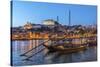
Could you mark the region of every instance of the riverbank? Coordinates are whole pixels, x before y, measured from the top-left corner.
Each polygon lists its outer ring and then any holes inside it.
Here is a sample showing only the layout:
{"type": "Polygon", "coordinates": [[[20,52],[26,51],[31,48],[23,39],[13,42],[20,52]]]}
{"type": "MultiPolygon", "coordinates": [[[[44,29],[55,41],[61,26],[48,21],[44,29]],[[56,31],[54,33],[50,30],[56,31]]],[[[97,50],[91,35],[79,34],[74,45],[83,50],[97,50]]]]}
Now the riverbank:
{"type": "Polygon", "coordinates": [[[33,33],[32,32],[28,33],[26,35],[26,33],[12,34],[11,36],[11,40],[33,40],[33,39],[35,40],[39,40],[44,39],[44,40],[48,39],[52,40],[56,40],[69,39],[75,39],[88,38],[94,38],[92,37],[96,38],[97,36],[97,34],[91,34],[87,33],[82,35],[78,34],[74,34],[66,35],[60,34],[60,35],[56,33],[51,35],[52,34],[47,33],[49,34],[45,33],[46,34],[40,33],[33,33]],[[62,36],[61,37],[61,35],[62,35],[62,36]]]}

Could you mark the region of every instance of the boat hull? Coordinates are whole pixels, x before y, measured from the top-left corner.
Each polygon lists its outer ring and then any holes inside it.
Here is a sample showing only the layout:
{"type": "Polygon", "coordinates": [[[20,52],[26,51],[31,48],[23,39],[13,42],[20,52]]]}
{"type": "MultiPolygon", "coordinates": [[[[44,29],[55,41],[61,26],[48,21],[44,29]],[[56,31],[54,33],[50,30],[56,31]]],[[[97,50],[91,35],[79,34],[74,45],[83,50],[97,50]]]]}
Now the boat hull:
{"type": "Polygon", "coordinates": [[[86,46],[75,47],[69,48],[64,48],[61,46],[49,46],[47,47],[50,52],[57,52],[55,51],[62,53],[71,53],[81,51],[86,49],[88,47],[86,46]]]}

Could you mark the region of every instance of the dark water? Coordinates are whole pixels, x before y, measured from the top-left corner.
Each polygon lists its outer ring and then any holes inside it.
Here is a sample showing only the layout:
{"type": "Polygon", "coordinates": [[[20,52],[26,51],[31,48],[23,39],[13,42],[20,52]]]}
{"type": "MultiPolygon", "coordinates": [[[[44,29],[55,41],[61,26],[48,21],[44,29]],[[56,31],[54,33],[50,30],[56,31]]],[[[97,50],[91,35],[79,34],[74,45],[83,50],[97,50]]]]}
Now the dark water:
{"type": "MultiPolygon", "coordinates": [[[[12,54],[12,63],[14,66],[31,65],[45,64],[49,64],[62,63],[66,63],[79,62],[92,61],[96,61],[97,59],[97,48],[96,46],[88,47],[87,50],[82,51],[74,53],[66,54],[60,54],[56,52],[52,53],[50,53],[49,54],[48,49],[45,49],[42,51],[32,56],[32,54],[34,54],[34,52],[37,52],[41,49],[45,47],[41,46],[38,48],[32,51],[25,55],[28,55],[26,56],[19,56],[22,54],[25,52],[26,52],[34,47],[39,45],[39,44],[43,42],[43,40],[30,40],[28,41],[12,41],[12,51],[13,49],[12,54]],[[30,56],[31,56],[29,59],[30,60],[23,60],[25,59],[30,56]]],[[[49,43],[45,43],[49,45],[51,42],[47,42],[49,43]]]]}

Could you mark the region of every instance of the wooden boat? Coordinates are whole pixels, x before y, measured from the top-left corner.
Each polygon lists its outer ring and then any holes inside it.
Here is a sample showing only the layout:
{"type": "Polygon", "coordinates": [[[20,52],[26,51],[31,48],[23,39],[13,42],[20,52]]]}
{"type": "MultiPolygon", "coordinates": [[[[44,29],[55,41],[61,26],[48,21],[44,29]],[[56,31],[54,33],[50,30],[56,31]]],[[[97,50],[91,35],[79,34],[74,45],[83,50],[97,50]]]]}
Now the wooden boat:
{"type": "Polygon", "coordinates": [[[61,46],[52,46],[44,45],[50,52],[54,52],[57,51],[63,53],[71,53],[81,51],[86,49],[87,48],[86,44],[85,46],[73,47],[66,48],[66,47],[59,45],[61,46]]]}

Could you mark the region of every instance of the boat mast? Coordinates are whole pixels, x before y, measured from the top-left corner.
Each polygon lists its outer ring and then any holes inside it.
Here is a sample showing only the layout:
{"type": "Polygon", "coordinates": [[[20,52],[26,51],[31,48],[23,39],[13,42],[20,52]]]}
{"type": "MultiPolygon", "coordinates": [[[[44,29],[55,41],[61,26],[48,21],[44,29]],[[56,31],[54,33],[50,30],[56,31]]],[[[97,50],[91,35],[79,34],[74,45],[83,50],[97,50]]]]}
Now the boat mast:
{"type": "MultiPolygon", "coordinates": [[[[68,17],[69,23],[68,24],[70,30],[71,22],[71,11],[69,10],[68,14],[69,16],[68,17]]],[[[74,39],[70,39],[70,43],[73,48],[72,40],[74,39]]],[[[70,35],[70,32],[69,33],[70,35]]]]}
{"type": "Polygon", "coordinates": [[[69,24],[67,25],[71,26],[71,13],[69,9],[69,24]]]}

